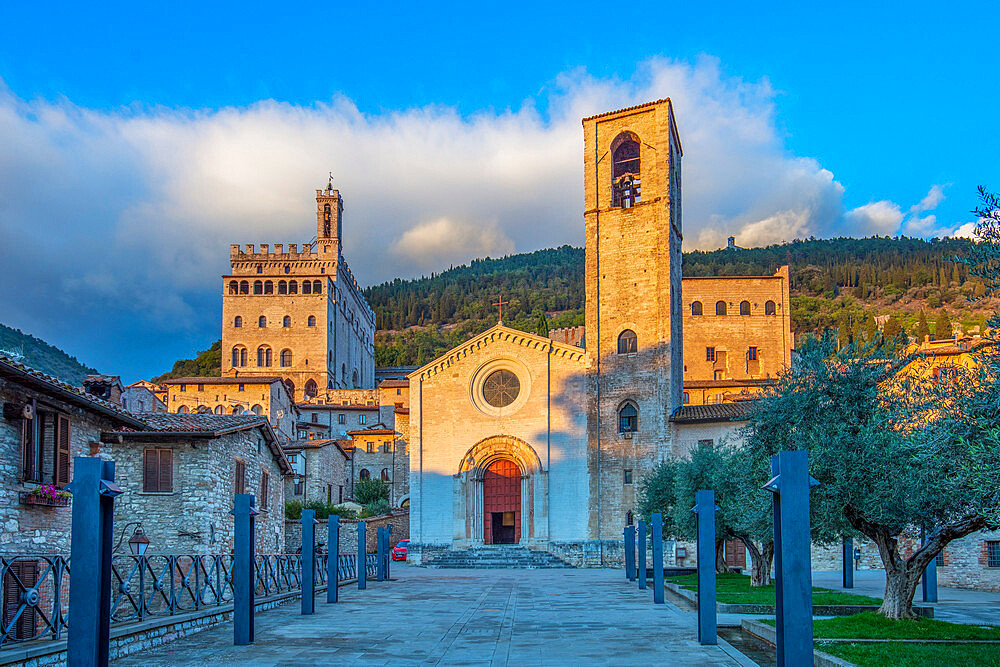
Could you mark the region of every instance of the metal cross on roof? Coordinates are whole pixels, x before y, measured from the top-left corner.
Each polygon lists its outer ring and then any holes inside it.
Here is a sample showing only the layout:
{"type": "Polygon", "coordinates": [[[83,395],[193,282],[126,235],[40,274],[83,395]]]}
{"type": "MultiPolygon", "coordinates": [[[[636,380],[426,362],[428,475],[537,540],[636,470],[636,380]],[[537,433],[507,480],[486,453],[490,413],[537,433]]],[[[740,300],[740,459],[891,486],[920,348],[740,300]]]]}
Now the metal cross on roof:
{"type": "Polygon", "coordinates": [[[499,307],[499,311],[498,324],[502,324],[502,308],[505,303],[509,305],[509,300],[508,302],[504,302],[501,295],[499,298],[498,302],[491,304],[499,307]]]}

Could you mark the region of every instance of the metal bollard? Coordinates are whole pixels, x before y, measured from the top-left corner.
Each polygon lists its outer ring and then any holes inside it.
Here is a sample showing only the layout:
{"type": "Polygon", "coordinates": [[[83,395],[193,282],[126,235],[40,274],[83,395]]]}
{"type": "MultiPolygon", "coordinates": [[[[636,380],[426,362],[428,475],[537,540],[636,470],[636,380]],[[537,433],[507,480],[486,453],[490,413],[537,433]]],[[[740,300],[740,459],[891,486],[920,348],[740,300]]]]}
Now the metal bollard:
{"type": "Polygon", "coordinates": [[[357,567],[356,566],[358,590],[365,590],[367,584],[366,561],[366,524],[364,520],[359,520],[357,524],[358,542],[357,567]]]}
{"type": "Polygon", "coordinates": [[[628,581],[634,581],[636,576],[635,569],[635,526],[626,526],[624,532],[625,563],[626,575],[628,581]]]}
{"type": "Polygon", "coordinates": [[[842,583],[844,589],[854,588],[853,542],[852,538],[848,537],[843,539],[842,568],[842,583]]]}
{"type": "Polygon", "coordinates": [[[718,644],[717,635],[715,549],[715,513],[718,508],[714,501],[714,490],[698,490],[696,494],[696,506],[692,509],[697,515],[697,581],[698,641],[704,645],[714,645],[718,644]]]}
{"type": "Polygon", "coordinates": [[[76,667],[105,666],[109,665],[112,569],[113,510],[114,498],[123,493],[115,483],[115,463],[94,457],[74,457],[73,480],[67,488],[72,494],[71,563],[78,576],[70,578],[69,604],[72,611],[72,621],[69,625],[67,640],[67,666],[76,667]]]}
{"type": "Polygon", "coordinates": [[[339,585],[339,515],[330,515],[328,521],[328,550],[327,573],[327,603],[334,603],[338,602],[339,585]]]}
{"type": "Polygon", "coordinates": [[[234,517],[234,561],[232,567],[234,611],[234,645],[248,645],[254,642],[255,578],[255,517],[258,513],[254,506],[254,496],[250,494],[237,494],[234,498],[234,507],[231,513],[234,517]]]}
{"type": "Polygon", "coordinates": [[[663,558],[663,534],[662,513],[653,513],[651,517],[653,573],[654,604],[664,604],[664,581],[663,558]]]}
{"type": "Polygon", "coordinates": [[[384,576],[385,534],[384,527],[377,527],[377,541],[376,552],[377,556],[376,579],[378,581],[384,581],[384,576]]]}
{"type": "Polygon", "coordinates": [[[391,538],[393,526],[390,523],[386,528],[386,563],[385,576],[386,580],[391,580],[390,570],[392,559],[392,547],[391,538]]]}
{"type": "MultiPolygon", "coordinates": [[[[937,579],[936,567],[937,567],[936,557],[928,563],[921,578],[921,582],[922,602],[933,603],[938,602],[937,579]]],[[[921,543],[926,543],[926,532],[923,528],[921,531],[921,543]]]]}
{"type": "Polygon", "coordinates": [[[637,572],[639,589],[646,589],[647,585],[646,576],[647,578],[646,557],[646,521],[641,518],[638,522],[638,538],[637,542],[638,556],[638,563],[637,572]]]}
{"type": "Polygon", "coordinates": [[[309,510],[303,509],[301,515],[302,536],[301,559],[301,570],[302,574],[301,591],[301,615],[309,615],[314,613],[316,570],[316,551],[315,526],[318,522],[315,518],[315,510],[309,510]]]}
{"type": "Polygon", "coordinates": [[[775,476],[763,488],[773,494],[775,558],[776,634],[777,664],[781,667],[811,664],[813,660],[813,633],[811,580],[809,491],[819,483],[808,475],[808,451],[783,451],[772,457],[772,472],[775,476]]]}

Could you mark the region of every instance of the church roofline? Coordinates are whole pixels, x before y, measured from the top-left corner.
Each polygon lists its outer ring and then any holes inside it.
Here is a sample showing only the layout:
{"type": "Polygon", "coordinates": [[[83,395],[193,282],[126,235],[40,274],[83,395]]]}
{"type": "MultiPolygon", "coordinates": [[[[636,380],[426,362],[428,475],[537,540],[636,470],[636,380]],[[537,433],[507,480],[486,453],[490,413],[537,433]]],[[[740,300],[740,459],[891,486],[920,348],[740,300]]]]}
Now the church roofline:
{"type": "Polygon", "coordinates": [[[407,377],[412,380],[417,379],[424,375],[433,375],[457,361],[459,356],[464,356],[471,348],[476,347],[486,342],[492,342],[498,334],[505,340],[510,340],[524,347],[533,347],[537,350],[540,345],[546,346],[559,356],[565,357],[585,363],[586,351],[582,348],[557,342],[552,339],[510,328],[498,323],[489,329],[446,352],[434,360],[412,372],[407,377]]]}

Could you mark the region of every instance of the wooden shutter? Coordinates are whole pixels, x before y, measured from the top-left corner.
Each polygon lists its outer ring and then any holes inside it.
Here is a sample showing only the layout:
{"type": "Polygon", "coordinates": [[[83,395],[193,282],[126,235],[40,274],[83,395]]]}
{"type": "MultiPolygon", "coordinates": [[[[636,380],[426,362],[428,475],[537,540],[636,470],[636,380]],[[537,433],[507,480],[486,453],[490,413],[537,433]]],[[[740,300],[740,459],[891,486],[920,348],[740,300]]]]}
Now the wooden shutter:
{"type": "Polygon", "coordinates": [[[267,509],[268,505],[269,475],[269,474],[266,470],[262,472],[260,494],[260,507],[263,509],[267,509]]]}
{"type": "MultiPolygon", "coordinates": [[[[21,594],[36,585],[38,574],[38,561],[21,561],[12,562],[4,576],[3,586],[4,590],[2,616],[4,629],[10,624],[16,614],[21,604],[21,594]]],[[[33,638],[36,631],[35,607],[27,606],[10,633],[14,639],[28,639],[33,638]]]]}
{"type": "Polygon", "coordinates": [[[158,491],[162,493],[168,493],[173,491],[172,484],[172,449],[160,449],[158,452],[158,491]]]}
{"type": "Polygon", "coordinates": [[[159,481],[158,458],[158,451],[155,449],[147,449],[144,451],[143,482],[143,488],[144,492],[157,492],[159,481]]]}
{"type": "Polygon", "coordinates": [[[241,460],[237,459],[235,462],[235,485],[234,494],[241,494],[245,493],[245,463],[241,460]]]}
{"type": "Polygon", "coordinates": [[[57,416],[57,424],[55,454],[54,476],[54,484],[59,487],[65,486],[70,480],[70,421],[68,417],[61,414],[57,416]]]}
{"type": "MultiPolygon", "coordinates": [[[[22,479],[25,481],[35,481],[36,439],[36,424],[35,419],[24,419],[22,422],[22,479]]],[[[36,413],[35,418],[39,417],[36,413]]]]}

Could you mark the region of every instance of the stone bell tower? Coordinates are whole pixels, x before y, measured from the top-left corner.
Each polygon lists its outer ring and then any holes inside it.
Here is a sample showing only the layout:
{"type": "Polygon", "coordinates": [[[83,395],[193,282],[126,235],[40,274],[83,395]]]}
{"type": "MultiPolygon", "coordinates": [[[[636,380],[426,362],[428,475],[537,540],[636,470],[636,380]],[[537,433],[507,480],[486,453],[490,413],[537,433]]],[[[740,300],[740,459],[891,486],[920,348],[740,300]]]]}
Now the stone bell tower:
{"type": "Polygon", "coordinates": [[[596,510],[590,516],[590,536],[599,539],[618,539],[629,514],[636,511],[636,491],[645,475],[662,459],[670,456],[670,415],[683,404],[683,379],[681,295],[681,146],[670,99],[664,99],[584,119],[586,342],[591,393],[588,414],[588,461],[592,497],[596,510]]]}
{"type": "Polygon", "coordinates": [[[335,258],[339,257],[341,250],[343,203],[339,191],[332,186],[332,173],[327,188],[316,191],[317,214],[317,252],[321,255],[331,255],[335,258]]]}

